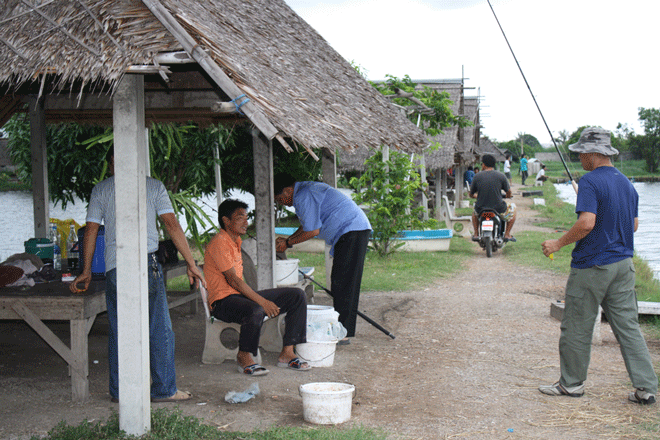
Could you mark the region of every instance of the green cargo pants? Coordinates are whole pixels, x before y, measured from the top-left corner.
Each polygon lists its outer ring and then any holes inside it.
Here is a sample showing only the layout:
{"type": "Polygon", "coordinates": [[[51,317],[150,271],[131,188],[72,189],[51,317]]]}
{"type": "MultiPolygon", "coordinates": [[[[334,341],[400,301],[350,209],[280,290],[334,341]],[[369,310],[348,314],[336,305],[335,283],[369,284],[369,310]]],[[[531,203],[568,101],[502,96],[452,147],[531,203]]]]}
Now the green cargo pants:
{"type": "Polygon", "coordinates": [[[658,381],[646,343],[639,327],[637,301],[634,287],[636,274],[631,257],[618,262],[604,266],[596,266],[586,269],[572,269],[566,287],[566,298],[559,345],[561,372],[560,383],[566,387],[577,386],[585,381],[590,360],[592,336],[595,320],[601,305],[620,346],[621,353],[634,388],[643,388],[653,394],[657,393],[658,381]]]}

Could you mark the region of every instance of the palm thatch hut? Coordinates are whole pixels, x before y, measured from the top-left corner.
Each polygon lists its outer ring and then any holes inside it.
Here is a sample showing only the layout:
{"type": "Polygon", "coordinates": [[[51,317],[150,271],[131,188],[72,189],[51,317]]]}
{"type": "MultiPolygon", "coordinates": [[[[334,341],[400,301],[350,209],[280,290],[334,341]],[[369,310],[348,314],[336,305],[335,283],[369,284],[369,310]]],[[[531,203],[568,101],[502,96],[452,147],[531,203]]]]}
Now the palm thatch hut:
{"type": "Polygon", "coordinates": [[[490,154],[494,156],[497,162],[505,162],[505,155],[509,154],[508,150],[503,150],[499,148],[487,137],[481,137],[478,151],[479,157],[485,154],[490,154]]]}
{"type": "MultiPolygon", "coordinates": [[[[298,144],[313,154],[312,148],[323,149],[324,179],[332,183],[335,177],[334,151],[384,145],[418,153],[427,143],[424,134],[395,109],[282,0],[5,0],[0,7],[0,127],[16,111],[30,112],[33,160],[33,189],[35,200],[35,237],[45,237],[48,223],[48,178],[45,165],[45,123],[61,121],[74,121],[114,125],[115,131],[116,184],[123,203],[117,207],[117,261],[127,262],[117,278],[121,301],[138,304],[146,296],[145,229],[139,215],[143,210],[146,141],[143,129],[152,121],[193,121],[202,124],[244,121],[253,124],[255,168],[258,283],[260,289],[274,285],[272,162],[273,141],[287,149],[298,144]],[[119,230],[131,230],[128,225],[136,225],[131,238],[120,236],[119,230]]],[[[125,322],[133,324],[131,329],[120,330],[120,346],[140,355],[141,366],[120,367],[120,382],[129,384],[120,407],[120,427],[131,434],[143,434],[149,426],[148,380],[140,373],[148,363],[147,341],[142,340],[147,317],[142,306],[126,311],[125,322]]],[[[84,386],[74,393],[74,400],[85,400],[90,391],[84,386]]]]}

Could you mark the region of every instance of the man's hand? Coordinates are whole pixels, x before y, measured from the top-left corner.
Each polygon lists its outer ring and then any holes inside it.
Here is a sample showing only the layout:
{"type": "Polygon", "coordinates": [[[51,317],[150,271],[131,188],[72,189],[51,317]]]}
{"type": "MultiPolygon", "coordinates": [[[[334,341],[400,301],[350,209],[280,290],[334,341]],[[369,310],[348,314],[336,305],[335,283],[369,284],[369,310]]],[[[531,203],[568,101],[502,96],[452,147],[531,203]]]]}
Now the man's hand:
{"type": "Polygon", "coordinates": [[[545,256],[548,257],[552,254],[560,250],[562,246],[559,244],[559,240],[553,239],[549,240],[546,240],[541,244],[542,248],[542,250],[545,256]]]}
{"type": "Polygon", "coordinates": [[[276,304],[271,301],[264,299],[262,300],[260,304],[264,310],[267,316],[270,318],[276,317],[280,313],[280,309],[279,308],[276,304]]]}
{"type": "Polygon", "coordinates": [[[88,288],[92,278],[91,276],[91,272],[84,272],[76,277],[74,281],[70,283],[69,288],[72,293],[78,293],[86,291],[88,288]],[[81,289],[77,288],[79,283],[83,283],[84,287],[81,289]]]}
{"type": "Polygon", "coordinates": [[[277,253],[278,252],[285,252],[288,248],[287,244],[286,243],[286,239],[282,237],[278,237],[277,236],[275,245],[277,253]]]}
{"type": "Polygon", "coordinates": [[[190,285],[194,285],[195,288],[198,288],[198,283],[201,282],[205,289],[208,287],[203,274],[197,265],[191,265],[193,266],[188,266],[187,271],[188,276],[190,285]]]}

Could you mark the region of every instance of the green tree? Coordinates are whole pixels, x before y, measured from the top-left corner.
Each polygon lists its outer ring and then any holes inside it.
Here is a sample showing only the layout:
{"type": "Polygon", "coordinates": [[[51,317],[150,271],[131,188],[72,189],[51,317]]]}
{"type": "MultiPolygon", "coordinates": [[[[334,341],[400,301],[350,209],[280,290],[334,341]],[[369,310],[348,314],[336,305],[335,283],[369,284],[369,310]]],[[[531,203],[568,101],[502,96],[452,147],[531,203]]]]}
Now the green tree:
{"type": "Polygon", "coordinates": [[[421,115],[420,126],[430,137],[443,133],[443,129],[453,126],[464,127],[473,126],[472,122],[460,115],[454,115],[451,109],[452,102],[447,92],[441,91],[425,86],[419,91],[416,85],[407,74],[401,79],[388,74],[385,83],[371,83],[376,89],[384,95],[396,95],[400,91],[406,94],[411,94],[413,99],[406,97],[392,98],[392,102],[403,107],[408,107],[407,117],[416,125],[419,115],[421,115]],[[419,101],[425,105],[420,105],[419,101]]]}
{"type": "Polygon", "coordinates": [[[400,231],[416,228],[432,227],[438,223],[434,220],[422,221],[423,207],[411,208],[416,191],[422,188],[420,176],[417,170],[418,166],[411,162],[407,155],[394,151],[390,152],[389,160],[383,161],[382,149],[365,161],[366,172],[360,177],[353,177],[350,181],[351,188],[355,190],[353,197],[356,203],[368,205],[367,216],[373,228],[372,238],[370,247],[376,251],[380,256],[388,256],[404,244],[394,238],[400,235],[400,231]]]}
{"type": "Polygon", "coordinates": [[[519,133],[516,141],[519,147],[518,151],[520,151],[521,142],[524,146],[524,150],[526,154],[530,155],[534,152],[543,151],[544,149],[541,144],[536,137],[530,134],[523,133],[519,133]]]}
{"type": "Polygon", "coordinates": [[[644,108],[642,107],[638,109],[638,116],[644,128],[644,135],[632,135],[629,139],[631,150],[640,155],[645,161],[647,170],[653,173],[657,172],[660,165],[660,109],[650,108],[644,108]]]}

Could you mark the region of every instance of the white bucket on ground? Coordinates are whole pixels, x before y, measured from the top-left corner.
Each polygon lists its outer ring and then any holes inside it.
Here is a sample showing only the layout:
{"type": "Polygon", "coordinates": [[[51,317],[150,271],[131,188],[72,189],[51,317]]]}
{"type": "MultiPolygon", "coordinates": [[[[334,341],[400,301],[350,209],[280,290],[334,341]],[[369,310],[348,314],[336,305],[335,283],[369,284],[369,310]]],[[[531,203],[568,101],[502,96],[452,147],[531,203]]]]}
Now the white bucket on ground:
{"type": "Polygon", "coordinates": [[[275,260],[275,273],[276,285],[280,286],[287,285],[293,285],[298,283],[298,269],[299,259],[288,259],[284,260],[275,260]]]}
{"type": "Polygon", "coordinates": [[[327,382],[317,382],[300,385],[299,392],[302,398],[303,408],[303,417],[305,421],[316,424],[336,424],[343,423],[349,420],[351,416],[352,397],[354,397],[355,389],[354,385],[341,383],[327,382]]]}
{"type": "Polygon", "coordinates": [[[309,340],[305,343],[296,345],[295,350],[298,356],[312,367],[329,367],[333,365],[337,342],[335,338],[334,340],[320,341],[315,341],[309,340]]]}

